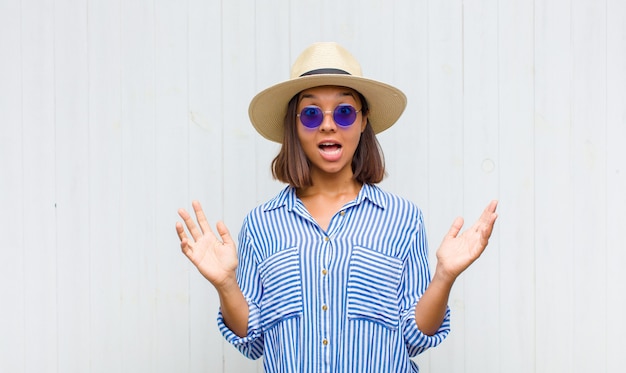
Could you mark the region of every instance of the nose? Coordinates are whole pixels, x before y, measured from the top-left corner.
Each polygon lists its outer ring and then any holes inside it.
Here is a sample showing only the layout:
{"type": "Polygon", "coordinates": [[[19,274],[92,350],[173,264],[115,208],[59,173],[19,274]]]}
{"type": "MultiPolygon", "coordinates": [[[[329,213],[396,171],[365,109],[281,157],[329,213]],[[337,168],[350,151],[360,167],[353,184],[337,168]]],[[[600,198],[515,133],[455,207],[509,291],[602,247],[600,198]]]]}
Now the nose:
{"type": "Polygon", "coordinates": [[[335,123],[332,110],[327,110],[329,111],[322,111],[323,117],[322,123],[320,125],[320,130],[325,131],[336,130],[337,126],[337,124],[335,123]]]}

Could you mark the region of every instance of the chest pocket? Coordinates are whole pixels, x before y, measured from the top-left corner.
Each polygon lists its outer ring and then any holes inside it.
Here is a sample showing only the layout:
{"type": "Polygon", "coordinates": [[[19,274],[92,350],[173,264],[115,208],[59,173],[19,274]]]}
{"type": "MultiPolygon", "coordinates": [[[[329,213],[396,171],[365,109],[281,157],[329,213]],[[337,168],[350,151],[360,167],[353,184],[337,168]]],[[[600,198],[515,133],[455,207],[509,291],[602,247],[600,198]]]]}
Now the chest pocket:
{"type": "Polygon", "coordinates": [[[381,324],[389,329],[396,330],[399,325],[399,289],[402,273],[402,261],[398,259],[367,248],[355,246],[350,260],[349,275],[347,289],[347,315],[349,320],[362,319],[381,324]]]}
{"type": "Polygon", "coordinates": [[[281,321],[289,318],[302,316],[303,308],[302,282],[301,278],[299,260],[299,252],[298,247],[282,250],[263,261],[259,266],[259,271],[263,289],[263,293],[260,306],[262,327],[265,332],[281,321]]]}

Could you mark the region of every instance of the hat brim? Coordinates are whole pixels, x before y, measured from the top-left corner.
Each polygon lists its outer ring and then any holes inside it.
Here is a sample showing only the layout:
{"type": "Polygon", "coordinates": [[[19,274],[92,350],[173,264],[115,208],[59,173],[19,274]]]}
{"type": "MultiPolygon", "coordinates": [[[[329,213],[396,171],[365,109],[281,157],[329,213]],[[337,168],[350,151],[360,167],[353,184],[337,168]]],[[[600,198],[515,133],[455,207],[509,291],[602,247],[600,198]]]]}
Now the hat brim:
{"type": "Polygon", "coordinates": [[[375,133],[379,133],[391,127],[399,118],[405,109],[407,101],[405,94],[395,87],[375,80],[350,75],[328,74],[320,74],[301,77],[276,84],[258,93],[252,100],[249,106],[249,117],[257,132],[267,139],[279,143],[283,141],[284,131],[283,127],[288,103],[296,94],[306,89],[322,86],[341,86],[351,88],[359,92],[366,98],[369,108],[368,118],[375,133]]]}

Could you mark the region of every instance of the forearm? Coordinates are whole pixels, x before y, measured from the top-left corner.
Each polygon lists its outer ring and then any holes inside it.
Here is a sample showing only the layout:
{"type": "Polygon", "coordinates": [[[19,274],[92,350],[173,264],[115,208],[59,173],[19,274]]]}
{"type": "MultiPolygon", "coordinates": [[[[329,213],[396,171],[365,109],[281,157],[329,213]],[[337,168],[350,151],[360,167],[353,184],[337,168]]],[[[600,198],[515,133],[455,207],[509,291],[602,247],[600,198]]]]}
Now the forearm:
{"type": "Polygon", "coordinates": [[[224,324],[238,336],[243,338],[243,337],[247,336],[248,330],[249,307],[247,302],[235,280],[229,284],[221,287],[217,289],[220,301],[220,306],[224,324]]]}
{"type": "Polygon", "coordinates": [[[431,336],[437,332],[442,324],[446,313],[449,297],[454,280],[448,276],[443,275],[441,270],[437,270],[431,282],[415,307],[415,320],[420,330],[425,334],[431,336]]]}

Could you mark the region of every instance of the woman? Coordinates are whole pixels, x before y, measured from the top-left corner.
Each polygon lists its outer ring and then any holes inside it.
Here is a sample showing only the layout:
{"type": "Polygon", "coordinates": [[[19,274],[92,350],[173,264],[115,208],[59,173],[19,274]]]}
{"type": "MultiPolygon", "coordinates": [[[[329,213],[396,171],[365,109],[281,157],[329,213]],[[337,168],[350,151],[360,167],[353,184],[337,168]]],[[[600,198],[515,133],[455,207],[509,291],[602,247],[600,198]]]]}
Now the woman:
{"type": "Polygon", "coordinates": [[[304,51],[293,64],[290,79],[262,91],[251,102],[249,112],[252,123],[263,137],[283,144],[272,164],[273,177],[288,184],[275,198],[251,211],[245,218],[239,237],[238,251],[225,225],[218,221],[217,230],[221,240],[214,235],[198,201],[192,203],[198,223],[182,208],[179,213],[193,239],[188,238],[181,222],[176,225],[183,252],[218,291],[221,304],[218,323],[225,338],[249,358],[264,357],[265,372],[419,372],[418,366],[409,358],[441,343],[449,331],[448,299],[453,282],[484,250],[496,219],[496,201],[491,201],[474,227],[459,235],[464,220],[457,218],[437,252],[437,264],[432,280],[429,272],[428,251],[422,213],[413,203],[377,188],[385,173],[382,154],[375,135],[395,123],[407,105],[405,95],[395,87],[362,77],[359,64],[350,53],[336,43],[315,43],[304,51]]]}

